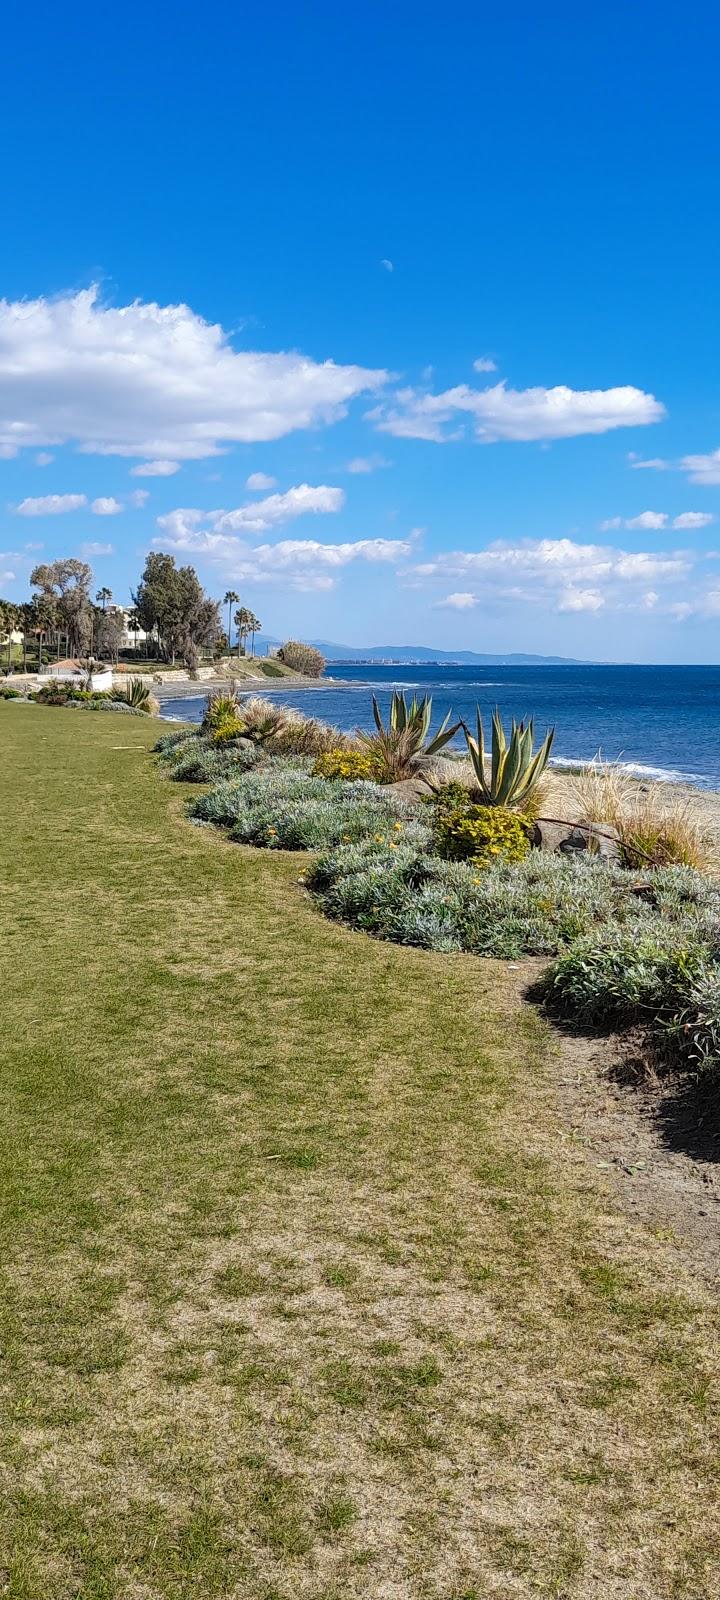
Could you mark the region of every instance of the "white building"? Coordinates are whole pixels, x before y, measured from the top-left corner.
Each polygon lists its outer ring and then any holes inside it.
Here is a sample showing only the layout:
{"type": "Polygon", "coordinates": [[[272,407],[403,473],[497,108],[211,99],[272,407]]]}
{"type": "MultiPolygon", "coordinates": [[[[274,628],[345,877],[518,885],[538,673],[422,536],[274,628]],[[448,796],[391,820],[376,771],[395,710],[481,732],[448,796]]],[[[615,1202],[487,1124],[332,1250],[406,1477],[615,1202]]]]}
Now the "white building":
{"type": "Polygon", "coordinates": [[[79,661],[72,658],[67,658],[48,665],[38,676],[38,682],[40,686],[49,680],[58,680],[70,683],[74,687],[86,687],[95,692],[102,692],[110,690],[113,684],[112,666],[100,663],[89,673],[84,670],[79,661]]]}

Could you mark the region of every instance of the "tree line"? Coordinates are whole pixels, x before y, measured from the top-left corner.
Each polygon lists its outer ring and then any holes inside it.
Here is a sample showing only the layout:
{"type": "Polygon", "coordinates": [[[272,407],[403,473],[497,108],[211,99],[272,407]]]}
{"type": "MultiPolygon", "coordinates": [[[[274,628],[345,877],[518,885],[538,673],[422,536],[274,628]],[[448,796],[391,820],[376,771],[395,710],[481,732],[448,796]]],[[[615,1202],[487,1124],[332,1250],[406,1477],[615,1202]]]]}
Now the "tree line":
{"type": "MultiPolygon", "coordinates": [[[[206,594],[192,566],[178,567],[171,554],[150,552],[127,615],[112,605],[112,591],[103,585],[92,598],[93,574],[90,565],[78,559],[68,558],[36,566],[30,576],[30,587],[36,591],[29,601],[18,603],[0,598],[0,638],[6,636],[8,671],[12,660],[11,632],[22,634],[23,666],[27,667],[28,641],[33,639],[39,664],[47,647],[74,658],[92,656],[117,660],[128,629],[136,635],[142,628],[160,659],[174,666],[178,661],[191,670],[198,665],[201,651],[211,649],[217,656],[230,649],[233,621],[237,634],[237,654],[246,653],[248,638],[254,655],[255,639],[263,624],[249,608],[239,605],[240,595],[232,589],[225,592],[223,605],[227,605],[227,635],[223,632],[220,603],[206,594]]],[[[325,662],[316,651],[312,671],[322,671],[325,662]]],[[[292,640],[283,649],[313,651],[311,646],[297,646],[292,640]]]]}

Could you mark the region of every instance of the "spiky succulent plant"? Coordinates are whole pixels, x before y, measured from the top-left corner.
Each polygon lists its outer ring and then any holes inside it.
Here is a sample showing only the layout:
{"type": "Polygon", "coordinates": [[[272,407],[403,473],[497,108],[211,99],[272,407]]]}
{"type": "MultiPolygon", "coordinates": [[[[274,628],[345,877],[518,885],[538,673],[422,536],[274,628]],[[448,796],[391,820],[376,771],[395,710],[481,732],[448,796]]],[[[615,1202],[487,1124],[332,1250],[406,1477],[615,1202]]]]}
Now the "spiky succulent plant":
{"type": "Polygon", "coordinates": [[[554,728],[549,729],[538,750],[534,751],[534,723],[532,719],[527,723],[512,720],[510,738],[508,743],[498,709],[493,712],[489,778],[487,772],[484,733],[481,712],[477,709],[477,736],[473,737],[466,724],[462,724],[470,758],[483,803],[487,805],[509,807],[522,805],[541,777],[547,765],[554,737],[554,728]]]}

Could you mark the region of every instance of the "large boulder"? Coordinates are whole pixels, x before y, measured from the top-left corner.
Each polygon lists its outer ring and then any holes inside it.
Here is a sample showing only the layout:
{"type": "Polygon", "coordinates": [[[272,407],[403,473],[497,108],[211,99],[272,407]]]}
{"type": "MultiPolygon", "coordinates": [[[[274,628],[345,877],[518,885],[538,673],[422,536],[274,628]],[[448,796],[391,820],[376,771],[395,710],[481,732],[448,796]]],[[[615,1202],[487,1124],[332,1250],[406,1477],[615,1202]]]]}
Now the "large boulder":
{"type": "Polygon", "coordinates": [[[412,806],[418,806],[422,800],[430,797],[432,791],[426,780],[421,775],[396,782],[387,786],[388,793],[399,798],[406,804],[412,806]]]}
{"type": "Polygon", "coordinates": [[[609,823],[579,824],[562,820],[540,819],[534,824],[531,840],[534,846],[543,850],[569,855],[588,853],[607,861],[620,861],[622,857],[620,837],[616,829],[609,823]]]}

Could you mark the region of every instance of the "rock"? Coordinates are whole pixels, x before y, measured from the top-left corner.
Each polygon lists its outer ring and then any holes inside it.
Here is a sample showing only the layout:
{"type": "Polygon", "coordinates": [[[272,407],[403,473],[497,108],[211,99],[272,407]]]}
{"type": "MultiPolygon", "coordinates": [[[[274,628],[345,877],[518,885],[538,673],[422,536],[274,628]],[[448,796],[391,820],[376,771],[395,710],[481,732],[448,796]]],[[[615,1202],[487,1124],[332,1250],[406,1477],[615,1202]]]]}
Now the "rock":
{"type": "Polygon", "coordinates": [[[406,804],[412,806],[418,806],[422,799],[429,797],[432,792],[427,782],[421,777],[413,777],[388,785],[387,789],[390,794],[400,799],[406,804]]]}
{"type": "Polygon", "coordinates": [[[590,853],[604,861],[620,861],[622,857],[619,835],[616,829],[608,823],[581,825],[572,822],[539,819],[535,824],[531,838],[534,846],[543,850],[570,855],[584,853],[590,853]]]}

